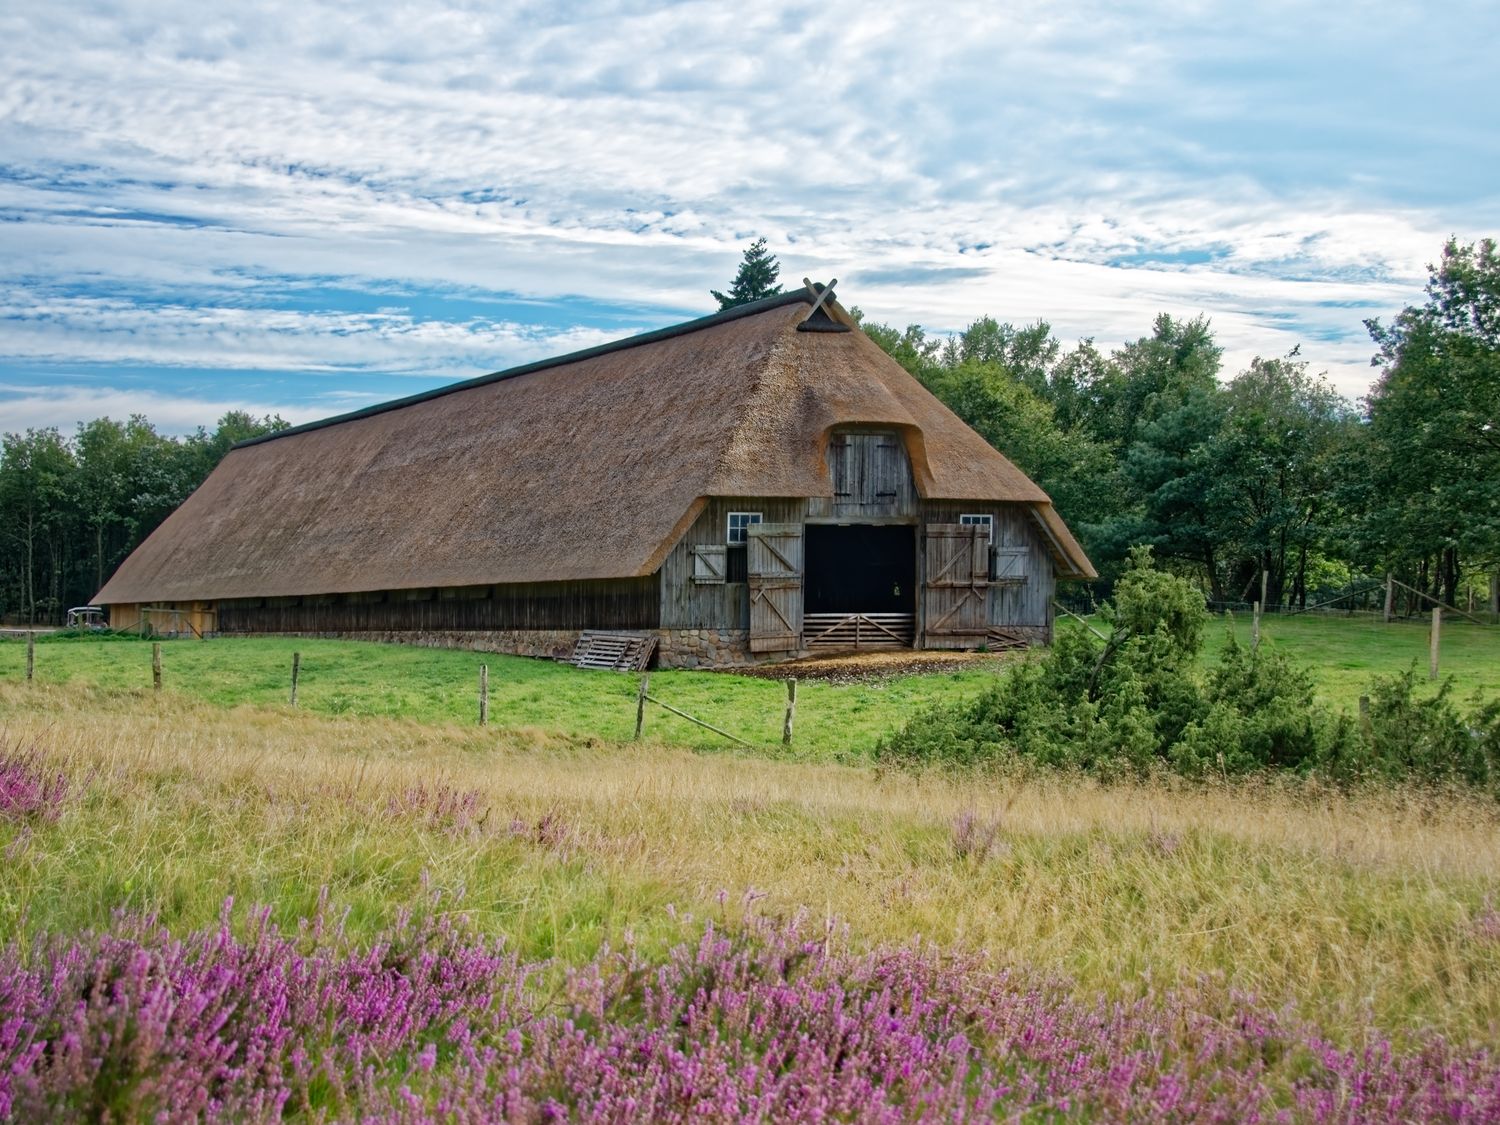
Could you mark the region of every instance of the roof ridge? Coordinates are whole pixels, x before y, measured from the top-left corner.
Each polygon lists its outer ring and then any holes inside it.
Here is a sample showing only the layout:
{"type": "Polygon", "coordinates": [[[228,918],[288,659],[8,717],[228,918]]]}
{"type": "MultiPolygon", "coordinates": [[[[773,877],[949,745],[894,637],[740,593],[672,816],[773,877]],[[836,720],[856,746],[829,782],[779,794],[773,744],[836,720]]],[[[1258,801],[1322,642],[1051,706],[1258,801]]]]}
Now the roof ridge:
{"type": "Polygon", "coordinates": [[[329,417],[240,441],[231,446],[231,450],[255,445],[376,415],[484,385],[688,334],[799,302],[811,305],[815,299],[806,288],[800,286],[794,290],[733,307],[703,317],[557,356],[497,371],[329,417]]]}

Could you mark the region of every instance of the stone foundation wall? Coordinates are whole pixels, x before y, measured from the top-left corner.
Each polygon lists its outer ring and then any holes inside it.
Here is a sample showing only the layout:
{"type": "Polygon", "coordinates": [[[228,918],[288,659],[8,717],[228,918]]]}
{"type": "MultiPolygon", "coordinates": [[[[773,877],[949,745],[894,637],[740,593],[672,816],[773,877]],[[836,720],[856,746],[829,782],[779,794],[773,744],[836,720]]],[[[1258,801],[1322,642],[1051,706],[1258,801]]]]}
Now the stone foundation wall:
{"type": "Polygon", "coordinates": [[[396,631],[329,632],[277,634],[285,636],[303,636],[331,639],[412,645],[422,647],[457,649],[555,659],[571,658],[579,634],[579,630],[501,630],[423,631],[396,631]]]}
{"type": "MultiPolygon", "coordinates": [[[[412,631],[307,632],[283,633],[275,635],[387,643],[499,653],[557,660],[571,659],[580,630],[412,631]]],[[[789,659],[802,653],[752,654],[748,648],[748,630],[695,629],[658,629],[658,666],[665,668],[709,668],[747,666],[789,659]]]]}
{"type": "Polygon", "coordinates": [[[658,629],[658,659],[660,666],[672,668],[712,668],[743,667],[789,660],[806,654],[798,652],[753,653],[749,651],[749,635],[747,630],[703,629],[658,629]]]}
{"type": "MultiPolygon", "coordinates": [[[[557,660],[570,659],[579,635],[579,630],[469,630],[461,631],[393,631],[293,633],[279,635],[376,642],[499,653],[557,660]]],[[[745,667],[786,661],[809,655],[805,652],[750,653],[747,630],[705,629],[658,629],[658,665],[664,668],[699,669],[745,667]]],[[[1008,631],[1022,636],[1033,646],[1050,644],[1050,630],[1046,627],[1010,627],[1008,631]]]]}

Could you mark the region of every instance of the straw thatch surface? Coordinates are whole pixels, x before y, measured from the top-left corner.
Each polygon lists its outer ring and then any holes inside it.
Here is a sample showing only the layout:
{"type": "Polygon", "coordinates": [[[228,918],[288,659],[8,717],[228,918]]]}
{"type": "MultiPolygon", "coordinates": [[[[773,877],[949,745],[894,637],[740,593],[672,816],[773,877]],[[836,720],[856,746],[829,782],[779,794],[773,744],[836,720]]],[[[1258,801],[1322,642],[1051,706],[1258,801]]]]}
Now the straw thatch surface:
{"type": "Polygon", "coordinates": [[[270,596],[633,576],[652,573],[710,495],[829,496],[824,449],[831,426],[854,423],[892,424],[905,434],[919,491],[928,498],[1030,501],[1051,532],[1062,573],[1092,575],[1092,569],[1038,487],[984,442],[860,332],[797,332],[808,298],[801,292],[612,346],[482,379],[235,448],[187,501],[131,555],[94,599],[101,604],[270,596]]]}

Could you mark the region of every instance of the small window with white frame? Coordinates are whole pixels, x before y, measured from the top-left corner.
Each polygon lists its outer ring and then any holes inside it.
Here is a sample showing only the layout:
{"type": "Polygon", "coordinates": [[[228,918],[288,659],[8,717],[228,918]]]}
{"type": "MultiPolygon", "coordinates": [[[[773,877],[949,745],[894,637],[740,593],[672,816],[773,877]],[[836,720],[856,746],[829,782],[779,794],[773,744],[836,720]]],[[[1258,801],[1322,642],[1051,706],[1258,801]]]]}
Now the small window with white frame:
{"type": "Polygon", "coordinates": [[[989,544],[993,546],[993,516],[989,514],[962,514],[959,518],[960,525],[973,526],[980,526],[984,527],[989,544]]]}
{"type": "Polygon", "coordinates": [[[748,528],[753,525],[758,525],[762,523],[762,512],[744,512],[730,511],[727,517],[727,544],[744,546],[748,540],[748,528]]]}

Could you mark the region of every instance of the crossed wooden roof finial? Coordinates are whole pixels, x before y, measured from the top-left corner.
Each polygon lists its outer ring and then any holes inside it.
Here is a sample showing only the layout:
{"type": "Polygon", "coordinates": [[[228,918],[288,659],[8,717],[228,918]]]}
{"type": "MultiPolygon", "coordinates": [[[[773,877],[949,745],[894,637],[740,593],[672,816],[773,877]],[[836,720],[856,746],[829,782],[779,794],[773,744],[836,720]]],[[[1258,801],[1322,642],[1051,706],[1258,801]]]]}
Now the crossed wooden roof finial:
{"type": "Polygon", "coordinates": [[[837,283],[837,278],[833,279],[822,288],[821,292],[810,278],[804,277],[804,284],[810,295],[814,297],[814,303],[808,315],[809,318],[817,313],[824,303],[833,296],[834,287],[837,283]]]}
{"type": "Polygon", "coordinates": [[[833,279],[820,289],[810,278],[804,278],[804,284],[813,301],[812,306],[807,315],[798,326],[798,331],[846,332],[850,330],[848,324],[833,318],[825,305],[832,301],[837,279],[833,279]]]}

